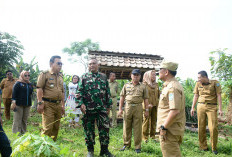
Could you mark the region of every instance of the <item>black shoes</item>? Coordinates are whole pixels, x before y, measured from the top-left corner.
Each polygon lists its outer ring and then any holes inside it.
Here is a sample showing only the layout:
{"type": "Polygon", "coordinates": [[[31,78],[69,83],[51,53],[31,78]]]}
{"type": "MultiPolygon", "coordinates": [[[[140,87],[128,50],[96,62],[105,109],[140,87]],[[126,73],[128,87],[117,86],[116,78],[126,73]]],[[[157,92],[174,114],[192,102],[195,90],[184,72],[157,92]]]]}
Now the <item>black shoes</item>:
{"type": "Polygon", "coordinates": [[[100,156],[103,157],[114,157],[114,155],[113,155],[108,151],[109,152],[101,153],[100,152],[100,156]]]}
{"type": "Polygon", "coordinates": [[[136,154],[137,153],[141,153],[141,149],[135,149],[136,154]]]}

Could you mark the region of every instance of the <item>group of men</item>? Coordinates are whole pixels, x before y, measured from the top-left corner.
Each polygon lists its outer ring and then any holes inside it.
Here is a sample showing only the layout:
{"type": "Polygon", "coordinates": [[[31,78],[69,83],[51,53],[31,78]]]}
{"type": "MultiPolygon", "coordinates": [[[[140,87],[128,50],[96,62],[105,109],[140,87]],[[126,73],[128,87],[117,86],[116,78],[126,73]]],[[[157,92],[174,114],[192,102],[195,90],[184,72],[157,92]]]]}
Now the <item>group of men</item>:
{"type": "MultiPolygon", "coordinates": [[[[98,71],[99,65],[97,59],[90,59],[88,64],[89,72],[83,74],[80,80],[76,98],[77,108],[79,106],[84,115],[82,119],[85,136],[85,140],[88,152],[87,156],[90,157],[94,156],[95,132],[95,122],[99,131],[99,138],[101,146],[100,156],[106,156],[110,157],[114,156],[109,151],[109,130],[110,126],[109,113],[112,109],[112,127],[117,127],[117,117],[116,113],[117,107],[117,99],[118,85],[115,79],[115,74],[111,73],[108,81],[106,75],[98,71]]],[[[164,157],[177,156],[181,156],[180,145],[183,139],[185,124],[185,98],[183,88],[174,76],[177,74],[178,63],[163,61],[160,68],[159,77],[163,82],[163,88],[159,98],[157,122],[157,131],[160,136],[160,146],[164,157]]],[[[51,137],[56,141],[58,133],[61,118],[65,111],[64,106],[64,94],[63,79],[60,73],[62,67],[61,56],[52,56],[50,60],[50,70],[41,73],[38,78],[37,86],[38,112],[42,114],[43,133],[51,137]]],[[[142,129],[143,114],[145,117],[149,116],[148,97],[148,91],[145,85],[140,83],[141,73],[139,69],[134,69],[131,74],[131,82],[125,84],[120,94],[120,99],[118,116],[123,116],[123,134],[124,144],[121,151],[131,147],[132,128],[133,128],[135,149],[136,153],[141,153],[142,129]],[[142,104],[142,103],[144,103],[144,110],[142,104]]],[[[206,139],[206,116],[208,116],[208,121],[213,153],[217,154],[217,110],[217,102],[219,105],[219,112],[222,116],[221,91],[220,84],[216,81],[208,79],[207,73],[203,71],[199,72],[198,81],[195,86],[193,103],[191,113],[193,116],[195,104],[198,102],[197,112],[198,116],[200,149],[204,150],[208,150],[206,139]]]]}

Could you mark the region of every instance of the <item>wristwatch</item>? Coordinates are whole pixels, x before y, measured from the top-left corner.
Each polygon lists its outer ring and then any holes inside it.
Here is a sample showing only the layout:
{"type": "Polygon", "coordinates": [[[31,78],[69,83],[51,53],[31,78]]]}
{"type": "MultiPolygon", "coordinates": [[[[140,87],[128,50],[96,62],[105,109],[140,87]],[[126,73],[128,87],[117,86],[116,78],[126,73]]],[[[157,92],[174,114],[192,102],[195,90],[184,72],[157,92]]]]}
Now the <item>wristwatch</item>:
{"type": "Polygon", "coordinates": [[[39,104],[37,105],[40,105],[44,102],[42,101],[37,103],[39,104]]]}
{"type": "Polygon", "coordinates": [[[149,111],[149,109],[145,109],[145,111],[149,111]]]}
{"type": "Polygon", "coordinates": [[[162,125],[161,124],[161,128],[160,126],[161,130],[169,130],[167,129],[162,125]]]}

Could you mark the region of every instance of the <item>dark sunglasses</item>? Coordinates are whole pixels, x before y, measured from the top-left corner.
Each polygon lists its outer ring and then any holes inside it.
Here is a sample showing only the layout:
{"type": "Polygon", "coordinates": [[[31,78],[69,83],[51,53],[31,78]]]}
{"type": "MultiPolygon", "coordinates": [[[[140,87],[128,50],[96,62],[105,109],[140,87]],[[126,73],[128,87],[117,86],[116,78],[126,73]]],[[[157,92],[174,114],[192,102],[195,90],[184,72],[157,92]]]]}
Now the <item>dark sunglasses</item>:
{"type": "Polygon", "coordinates": [[[57,62],[57,66],[58,65],[62,66],[64,64],[61,62],[57,62]]]}
{"type": "Polygon", "coordinates": [[[5,75],[12,75],[12,73],[8,73],[5,75]]]}
{"type": "Polygon", "coordinates": [[[30,75],[24,75],[24,77],[30,77],[30,75]]]}

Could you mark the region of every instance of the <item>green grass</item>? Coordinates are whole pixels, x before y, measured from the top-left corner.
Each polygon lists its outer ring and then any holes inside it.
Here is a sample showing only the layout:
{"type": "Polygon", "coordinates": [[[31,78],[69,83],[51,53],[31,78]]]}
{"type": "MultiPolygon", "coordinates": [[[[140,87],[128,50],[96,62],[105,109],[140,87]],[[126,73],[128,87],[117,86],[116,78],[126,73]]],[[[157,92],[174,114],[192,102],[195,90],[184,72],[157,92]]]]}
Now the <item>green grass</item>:
{"type": "MultiPolygon", "coordinates": [[[[122,128],[122,124],[119,124],[118,128],[110,129],[110,143],[109,148],[110,152],[117,156],[124,157],[132,156],[145,157],[152,157],[156,156],[158,157],[162,155],[159,143],[156,142],[150,139],[148,143],[142,143],[142,153],[138,155],[134,152],[134,146],[132,142],[132,148],[123,152],[118,151],[123,145],[123,139],[122,137],[123,133],[122,128]]],[[[72,154],[75,152],[77,156],[87,156],[87,150],[85,144],[83,128],[81,127],[71,128],[64,124],[61,127],[57,141],[58,145],[62,144],[69,149],[72,154]]],[[[199,150],[198,143],[198,137],[197,133],[193,133],[189,131],[186,131],[181,148],[182,155],[188,157],[209,157],[214,156],[211,151],[205,152],[199,150]]],[[[232,156],[232,126],[226,126],[220,125],[219,128],[221,131],[220,137],[224,137],[219,139],[218,146],[218,150],[219,154],[217,156],[223,157],[232,156]]],[[[41,115],[32,113],[28,121],[28,132],[35,134],[39,134],[41,130],[41,115]]],[[[11,128],[12,128],[12,117],[10,121],[4,121],[3,127],[12,143],[18,137],[13,136],[11,128]]],[[[96,135],[95,155],[98,156],[100,152],[100,148],[99,139],[96,135]]],[[[13,115],[13,111],[12,113],[11,117],[13,115]]],[[[97,130],[96,133],[97,136],[97,130]]],[[[208,140],[209,136],[208,134],[208,140]]],[[[208,141],[209,146],[209,140],[208,141]]]]}

